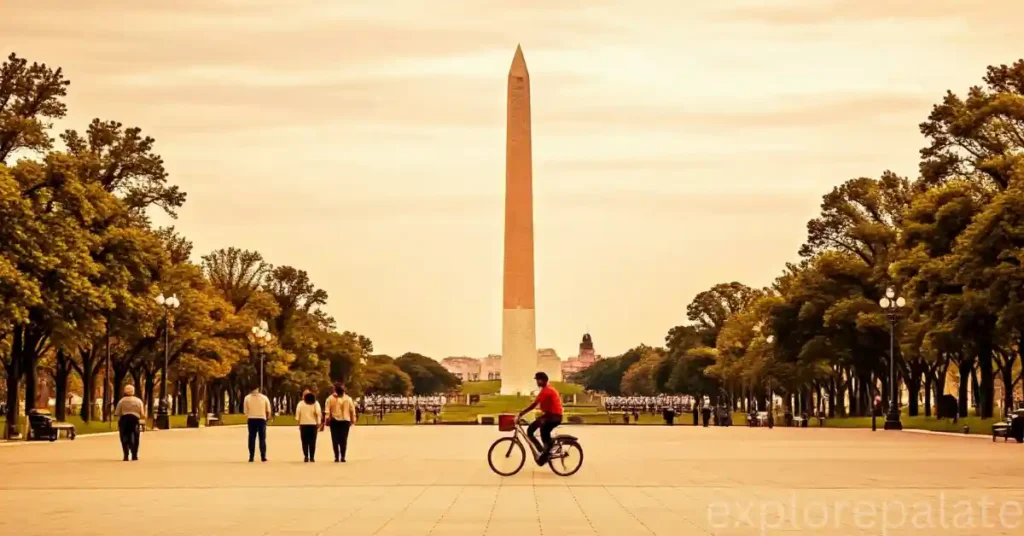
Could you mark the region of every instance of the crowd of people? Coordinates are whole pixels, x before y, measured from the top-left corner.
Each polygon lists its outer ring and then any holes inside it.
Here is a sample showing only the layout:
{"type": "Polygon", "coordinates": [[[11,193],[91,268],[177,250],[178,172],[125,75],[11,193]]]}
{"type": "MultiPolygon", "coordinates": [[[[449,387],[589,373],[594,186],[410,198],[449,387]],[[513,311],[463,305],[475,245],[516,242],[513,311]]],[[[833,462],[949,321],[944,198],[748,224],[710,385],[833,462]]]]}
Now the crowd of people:
{"type": "MultiPolygon", "coordinates": [[[[315,462],[316,448],[318,434],[326,429],[330,431],[334,461],[344,463],[346,459],[349,431],[358,419],[355,403],[340,383],[334,386],[331,394],[322,405],[311,391],[306,390],[296,408],[295,417],[298,427],[304,462],[310,463],[315,462]]],[[[116,405],[113,415],[117,420],[124,461],[138,461],[141,425],[147,418],[144,401],[135,396],[134,386],[129,385],[124,388],[123,396],[116,405]]],[[[266,428],[273,415],[272,405],[268,397],[255,388],[244,398],[243,405],[247,420],[248,438],[248,462],[254,462],[257,444],[262,462],[267,462],[266,428]]]]}
{"type": "Polygon", "coordinates": [[[686,395],[658,395],[656,396],[612,396],[604,398],[604,407],[608,412],[647,413],[653,414],[662,413],[667,410],[672,410],[678,414],[690,411],[694,404],[693,397],[686,395]]]}
{"type": "Polygon", "coordinates": [[[377,413],[383,408],[384,412],[409,411],[419,408],[425,411],[438,411],[447,404],[447,397],[442,395],[416,396],[374,395],[368,395],[359,398],[359,404],[360,412],[371,413],[377,413]]]}

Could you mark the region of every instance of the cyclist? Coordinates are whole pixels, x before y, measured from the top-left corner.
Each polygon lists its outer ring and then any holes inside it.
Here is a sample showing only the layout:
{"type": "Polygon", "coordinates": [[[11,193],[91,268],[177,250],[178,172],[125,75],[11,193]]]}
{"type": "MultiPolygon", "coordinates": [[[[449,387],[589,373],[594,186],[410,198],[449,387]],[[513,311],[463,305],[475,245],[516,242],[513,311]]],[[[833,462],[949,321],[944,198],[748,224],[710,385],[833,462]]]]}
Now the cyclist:
{"type": "Polygon", "coordinates": [[[527,413],[539,406],[542,414],[528,426],[527,433],[528,437],[541,453],[537,460],[538,465],[543,465],[547,462],[550,448],[552,444],[552,430],[562,423],[563,409],[559,393],[549,385],[548,376],[543,372],[536,372],[535,379],[540,390],[535,401],[518,415],[520,419],[527,413]],[[540,429],[543,445],[540,444],[535,436],[536,429],[540,429]]]}

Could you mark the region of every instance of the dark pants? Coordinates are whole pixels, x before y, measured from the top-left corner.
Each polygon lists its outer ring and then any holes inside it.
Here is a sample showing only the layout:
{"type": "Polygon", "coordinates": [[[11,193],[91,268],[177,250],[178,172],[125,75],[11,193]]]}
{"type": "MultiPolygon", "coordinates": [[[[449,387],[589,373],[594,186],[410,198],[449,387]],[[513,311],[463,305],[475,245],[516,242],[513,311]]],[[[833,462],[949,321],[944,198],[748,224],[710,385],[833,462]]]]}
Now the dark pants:
{"type": "Polygon", "coordinates": [[[247,422],[248,428],[248,449],[250,461],[254,459],[255,450],[257,435],[259,440],[259,449],[262,460],[266,460],[266,427],[267,419],[249,418],[247,422]]]}
{"type": "Polygon", "coordinates": [[[318,427],[317,425],[299,425],[304,458],[310,460],[314,460],[315,455],[318,427]]]}
{"type": "Polygon", "coordinates": [[[542,458],[546,456],[552,444],[552,432],[557,426],[561,424],[562,419],[561,415],[547,415],[538,418],[530,424],[527,430],[527,435],[541,453],[542,458]],[[536,440],[535,433],[539,428],[543,445],[536,440]]]}
{"type": "Polygon", "coordinates": [[[119,435],[124,459],[128,459],[130,454],[133,459],[137,459],[140,440],[139,424],[140,420],[138,416],[134,415],[122,415],[118,421],[119,435]]]}
{"type": "Polygon", "coordinates": [[[330,425],[331,436],[335,460],[346,460],[347,445],[351,422],[347,421],[331,420],[330,425]]]}

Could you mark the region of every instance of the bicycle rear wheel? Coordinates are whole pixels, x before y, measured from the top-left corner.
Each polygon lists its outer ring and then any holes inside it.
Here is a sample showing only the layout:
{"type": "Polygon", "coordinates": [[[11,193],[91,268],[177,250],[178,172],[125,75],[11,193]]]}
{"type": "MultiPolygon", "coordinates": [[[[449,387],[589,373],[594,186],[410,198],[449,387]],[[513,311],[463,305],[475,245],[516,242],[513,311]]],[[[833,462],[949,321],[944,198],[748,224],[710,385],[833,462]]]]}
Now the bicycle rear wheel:
{"type": "Polygon", "coordinates": [[[519,472],[525,464],[526,458],[525,449],[521,443],[510,437],[506,437],[495,441],[491,446],[488,452],[488,462],[491,469],[496,473],[502,476],[511,476],[519,472]]]}
{"type": "Polygon", "coordinates": [[[553,446],[550,458],[548,464],[552,471],[558,475],[567,477],[572,475],[579,471],[583,463],[583,451],[581,446],[575,441],[559,442],[553,446]]]}

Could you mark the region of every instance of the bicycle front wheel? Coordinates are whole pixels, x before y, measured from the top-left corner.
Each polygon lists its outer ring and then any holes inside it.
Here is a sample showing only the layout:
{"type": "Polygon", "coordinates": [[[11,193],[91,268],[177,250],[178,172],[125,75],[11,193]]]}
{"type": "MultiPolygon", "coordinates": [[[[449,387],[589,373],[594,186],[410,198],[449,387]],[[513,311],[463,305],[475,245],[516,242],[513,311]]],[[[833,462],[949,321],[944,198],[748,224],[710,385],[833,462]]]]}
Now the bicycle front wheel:
{"type": "Polygon", "coordinates": [[[496,473],[502,476],[511,476],[519,472],[525,464],[526,458],[525,449],[521,443],[512,438],[507,437],[495,441],[491,446],[488,453],[488,462],[491,469],[496,473]]]}
{"type": "Polygon", "coordinates": [[[576,473],[582,467],[583,461],[583,451],[581,446],[575,441],[557,443],[552,449],[548,464],[552,471],[560,476],[570,476],[576,473]]]}

